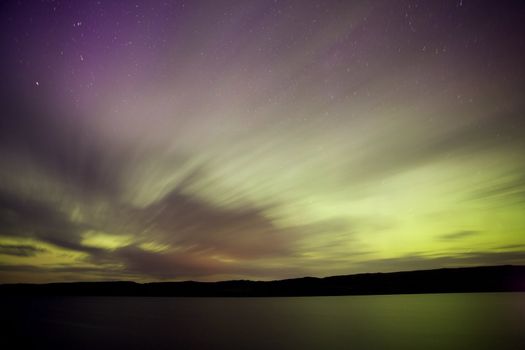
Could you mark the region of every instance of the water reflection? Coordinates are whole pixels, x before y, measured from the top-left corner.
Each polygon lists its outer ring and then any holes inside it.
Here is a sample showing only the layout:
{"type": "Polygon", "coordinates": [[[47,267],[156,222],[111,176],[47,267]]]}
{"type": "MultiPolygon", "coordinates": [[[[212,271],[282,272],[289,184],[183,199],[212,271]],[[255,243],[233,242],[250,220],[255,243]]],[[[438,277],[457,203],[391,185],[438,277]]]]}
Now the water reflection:
{"type": "Polygon", "coordinates": [[[86,298],[11,299],[4,301],[2,318],[8,322],[6,334],[20,346],[98,349],[125,348],[229,349],[233,348],[256,349],[496,349],[521,349],[525,342],[523,327],[525,323],[525,293],[496,293],[492,294],[453,294],[374,296],[279,298],[86,298]]]}

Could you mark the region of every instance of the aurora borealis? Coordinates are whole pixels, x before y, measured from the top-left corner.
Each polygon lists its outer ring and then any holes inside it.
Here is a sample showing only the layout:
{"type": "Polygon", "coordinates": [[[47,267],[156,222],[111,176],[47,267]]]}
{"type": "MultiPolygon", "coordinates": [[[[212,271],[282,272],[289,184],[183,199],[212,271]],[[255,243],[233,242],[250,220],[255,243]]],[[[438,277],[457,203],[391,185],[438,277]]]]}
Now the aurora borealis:
{"type": "Polygon", "coordinates": [[[0,283],[127,279],[138,281],[177,280],[267,279],[430,268],[525,263],[525,4],[517,1],[100,1],[5,1],[0,4],[2,55],[0,59],[0,283]]]}

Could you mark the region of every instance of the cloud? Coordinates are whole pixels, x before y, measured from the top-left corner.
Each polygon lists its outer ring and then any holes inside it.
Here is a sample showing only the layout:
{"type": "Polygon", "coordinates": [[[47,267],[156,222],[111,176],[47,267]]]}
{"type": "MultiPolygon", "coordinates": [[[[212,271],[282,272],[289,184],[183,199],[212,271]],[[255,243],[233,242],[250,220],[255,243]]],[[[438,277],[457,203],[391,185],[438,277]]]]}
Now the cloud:
{"type": "Polygon", "coordinates": [[[418,254],[412,254],[396,258],[364,260],[353,264],[349,271],[356,272],[361,272],[365,271],[374,272],[385,272],[428,269],[433,269],[447,267],[482,266],[495,265],[506,265],[508,264],[521,265],[525,264],[525,251],[499,252],[488,252],[480,251],[478,252],[470,252],[455,254],[437,256],[418,254]]]}
{"type": "MultiPolygon", "coordinates": [[[[93,269],[101,276],[106,269],[108,275],[154,276],[160,278],[177,278],[181,276],[201,276],[228,273],[234,271],[249,273],[245,263],[252,260],[292,256],[298,236],[296,230],[279,228],[264,214],[264,210],[256,207],[222,208],[184,192],[198,179],[188,177],[161,199],[144,207],[139,207],[116,201],[110,202],[104,213],[91,217],[89,224],[73,221],[71,217],[60,209],[70,202],[46,202],[0,190],[0,228],[4,236],[25,239],[29,238],[68,250],[86,253],[87,257],[82,261],[72,261],[71,264],[85,263],[99,265],[101,269],[93,269]],[[143,248],[150,246],[163,246],[158,252],[143,248]]],[[[27,257],[36,252],[27,247],[6,247],[3,252],[27,257]]],[[[50,267],[46,271],[54,273],[64,273],[64,267],[50,267]]],[[[87,205],[80,201],[81,209],[87,205]]]]}
{"type": "Polygon", "coordinates": [[[479,231],[465,230],[463,231],[459,231],[446,234],[439,236],[439,239],[444,240],[459,240],[465,238],[469,238],[481,234],[481,232],[479,231]]]}
{"type": "Polygon", "coordinates": [[[474,200],[498,200],[507,203],[511,202],[516,203],[525,203],[525,176],[522,175],[522,169],[520,169],[515,173],[510,173],[508,177],[494,183],[486,184],[481,188],[476,190],[471,193],[470,198],[474,200]]]}
{"type": "Polygon", "coordinates": [[[143,250],[139,248],[130,246],[118,250],[114,253],[118,260],[124,263],[126,272],[138,275],[154,277],[165,279],[168,278],[177,278],[191,276],[197,276],[212,275],[218,273],[221,269],[218,267],[219,263],[215,262],[206,255],[201,255],[194,252],[168,252],[158,253],[143,250]]]}
{"type": "Polygon", "coordinates": [[[25,198],[4,192],[0,192],[0,228],[2,236],[15,237],[33,238],[37,240],[49,243],[63,248],[81,251],[92,252],[90,248],[85,247],[80,244],[79,235],[83,228],[83,225],[76,224],[70,221],[66,215],[49,204],[28,198],[25,198]]]}
{"type": "Polygon", "coordinates": [[[27,257],[36,255],[39,253],[47,251],[42,248],[35,247],[31,245],[27,245],[5,244],[0,244],[0,254],[27,257]]]}
{"type": "MultiPolygon", "coordinates": [[[[525,122],[521,115],[500,113],[496,115],[489,115],[479,121],[462,125],[458,124],[455,128],[445,131],[438,129],[441,133],[435,133],[425,130],[417,130],[411,131],[409,124],[401,139],[397,134],[398,124],[395,130],[384,129],[384,133],[377,134],[377,139],[371,138],[366,145],[366,151],[358,162],[349,162],[348,179],[361,183],[389,177],[417,167],[444,159],[459,156],[482,154],[490,150],[511,150],[520,149],[525,155],[525,143],[521,134],[525,127],[525,122]],[[506,135],[504,139],[497,135],[506,135]]],[[[495,192],[488,191],[479,193],[480,196],[487,195],[497,195],[504,191],[513,191],[523,199],[525,198],[525,181],[523,177],[505,186],[494,188],[495,192]]]]}
{"type": "Polygon", "coordinates": [[[512,244],[510,245],[506,245],[498,247],[498,249],[516,249],[525,248],[525,244],[512,244]]]}
{"type": "Polygon", "coordinates": [[[265,256],[275,256],[286,255],[290,250],[292,244],[296,237],[292,230],[285,230],[277,227],[271,220],[266,217],[261,209],[255,207],[231,208],[223,208],[206,202],[183,193],[179,188],[168,194],[161,200],[136,213],[141,216],[145,222],[150,218],[156,218],[149,227],[159,233],[158,237],[164,242],[175,246],[194,247],[193,250],[206,250],[239,258],[257,258],[265,256]]]}
{"type": "MultiPolygon", "coordinates": [[[[15,164],[26,162],[59,183],[68,190],[89,199],[98,196],[118,196],[123,189],[123,179],[129,165],[136,161],[136,148],[125,147],[98,130],[92,125],[82,120],[78,110],[66,112],[37,99],[30,103],[26,102],[27,97],[0,88],[0,98],[4,103],[0,120],[0,163],[3,167],[0,172],[1,177],[16,171],[15,164]]],[[[17,175],[23,180],[32,175],[24,172],[17,175]]]]}

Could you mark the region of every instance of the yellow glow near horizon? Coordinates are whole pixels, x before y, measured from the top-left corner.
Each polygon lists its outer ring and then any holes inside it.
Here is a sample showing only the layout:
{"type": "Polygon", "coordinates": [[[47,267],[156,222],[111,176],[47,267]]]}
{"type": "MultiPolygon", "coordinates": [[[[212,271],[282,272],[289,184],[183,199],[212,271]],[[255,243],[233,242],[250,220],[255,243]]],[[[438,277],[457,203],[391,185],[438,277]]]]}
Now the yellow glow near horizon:
{"type": "Polygon", "coordinates": [[[85,246],[92,247],[100,248],[110,250],[114,250],[118,248],[124,247],[132,243],[134,237],[127,235],[119,235],[109,234],[104,232],[92,231],[86,231],[82,236],[81,244],[85,246]]]}

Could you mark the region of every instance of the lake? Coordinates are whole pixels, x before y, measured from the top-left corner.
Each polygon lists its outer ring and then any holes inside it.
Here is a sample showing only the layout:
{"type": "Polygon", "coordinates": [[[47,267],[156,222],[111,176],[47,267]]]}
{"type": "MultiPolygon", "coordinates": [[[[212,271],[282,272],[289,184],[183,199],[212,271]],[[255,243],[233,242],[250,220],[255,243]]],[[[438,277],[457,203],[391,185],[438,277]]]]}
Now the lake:
{"type": "Polygon", "coordinates": [[[47,347],[77,349],[233,349],[422,349],[525,349],[525,293],[488,293],[484,294],[444,294],[322,297],[254,298],[179,298],[109,297],[2,298],[2,342],[13,341],[15,345],[37,348],[47,347]]]}

